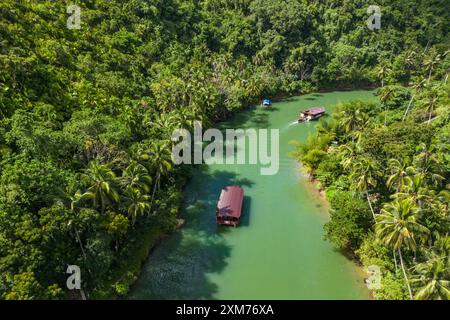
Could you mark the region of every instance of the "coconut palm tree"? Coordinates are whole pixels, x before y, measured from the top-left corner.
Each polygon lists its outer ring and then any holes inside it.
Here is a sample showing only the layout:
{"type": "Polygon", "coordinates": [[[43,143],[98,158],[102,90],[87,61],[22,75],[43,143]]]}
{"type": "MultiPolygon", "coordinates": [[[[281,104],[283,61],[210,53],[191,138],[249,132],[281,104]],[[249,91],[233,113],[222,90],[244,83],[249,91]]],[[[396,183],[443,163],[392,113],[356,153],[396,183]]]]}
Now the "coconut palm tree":
{"type": "Polygon", "coordinates": [[[428,120],[427,124],[430,124],[434,108],[438,100],[438,97],[433,91],[427,98],[425,105],[426,109],[426,113],[427,111],[429,114],[428,120]]]}
{"type": "Polygon", "coordinates": [[[355,143],[349,143],[339,146],[339,155],[342,160],[340,162],[344,169],[347,169],[352,166],[352,165],[356,160],[362,153],[362,149],[359,143],[357,142],[355,143]]]}
{"type": "Polygon", "coordinates": [[[391,69],[389,68],[387,63],[385,62],[384,62],[380,64],[377,69],[377,76],[381,81],[381,85],[383,89],[384,86],[384,81],[387,75],[391,69]]]}
{"type": "Polygon", "coordinates": [[[414,92],[409,102],[406,111],[405,109],[405,113],[402,119],[402,123],[405,120],[410,108],[415,97],[418,94],[424,89],[426,84],[426,80],[422,80],[413,85],[414,92]]]}
{"type": "Polygon", "coordinates": [[[425,143],[420,143],[416,148],[417,155],[414,157],[414,161],[415,165],[420,172],[424,174],[424,178],[430,183],[435,185],[439,185],[443,181],[445,181],[445,170],[443,170],[443,164],[445,161],[442,156],[449,153],[447,144],[437,143],[432,142],[434,141],[429,141],[425,143]]]}
{"type": "Polygon", "coordinates": [[[443,256],[441,257],[436,257],[415,266],[414,270],[416,273],[411,279],[411,284],[419,287],[415,295],[415,300],[450,300],[450,275],[448,271],[450,269],[450,265],[448,262],[448,257],[443,256]]]}
{"type": "Polygon", "coordinates": [[[357,130],[367,124],[368,120],[368,116],[363,112],[362,113],[360,109],[352,107],[341,112],[338,116],[339,120],[339,124],[343,129],[346,134],[351,134],[352,142],[355,142],[355,138],[357,137],[357,130]]]}
{"type": "Polygon", "coordinates": [[[144,194],[137,188],[129,187],[126,192],[126,196],[128,208],[127,210],[128,214],[132,219],[133,226],[138,218],[143,215],[150,210],[149,196],[144,194]]]}
{"type": "Polygon", "coordinates": [[[87,182],[90,186],[85,193],[80,196],[80,199],[88,199],[92,200],[93,206],[97,208],[100,207],[103,214],[107,205],[111,203],[120,201],[119,195],[115,188],[116,177],[113,171],[105,164],[101,164],[96,160],[92,160],[82,176],[82,179],[87,182]]]}
{"type": "Polygon", "coordinates": [[[385,108],[385,113],[384,111],[385,116],[384,123],[385,127],[387,124],[387,100],[388,102],[391,98],[394,91],[393,87],[389,86],[386,87],[379,90],[381,91],[379,92],[380,96],[380,100],[385,108]]]}
{"type": "Polygon", "coordinates": [[[152,179],[148,173],[147,168],[136,161],[133,160],[123,172],[121,179],[121,185],[126,189],[130,188],[134,188],[146,193],[150,191],[150,187],[152,182],[152,179]]]}
{"type": "Polygon", "coordinates": [[[428,76],[428,83],[430,82],[433,69],[441,62],[441,55],[439,54],[435,51],[434,51],[425,59],[424,64],[426,72],[427,70],[428,76]]]}
{"type": "Polygon", "coordinates": [[[450,260],[449,256],[450,248],[450,235],[441,236],[435,233],[436,239],[432,248],[425,251],[426,260],[424,262],[417,264],[414,268],[414,274],[411,278],[411,284],[418,289],[415,294],[415,299],[420,300],[450,300],[450,260]]]}
{"type": "Polygon", "coordinates": [[[376,220],[375,230],[378,238],[384,242],[386,246],[398,252],[403,273],[408,289],[410,300],[414,300],[405,267],[402,254],[402,247],[405,246],[414,252],[417,250],[417,245],[416,238],[423,238],[429,234],[429,230],[418,222],[416,214],[418,210],[414,203],[411,199],[397,199],[392,202],[385,205],[381,211],[381,214],[377,215],[376,220]]]}
{"type": "Polygon", "coordinates": [[[353,185],[357,191],[365,193],[366,197],[374,219],[375,221],[375,213],[372,206],[371,201],[370,203],[369,188],[377,186],[377,177],[381,176],[381,172],[378,165],[376,161],[371,158],[364,156],[359,156],[354,162],[351,167],[350,179],[354,181],[353,185]]]}
{"type": "Polygon", "coordinates": [[[79,233],[76,224],[78,217],[79,208],[78,205],[82,195],[80,191],[73,192],[74,184],[70,184],[66,189],[66,195],[69,200],[69,204],[71,215],[71,217],[68,223],[68,226],[73,229],[75,237],[76,242],[79,244],[82,255],[86,263],[87,258],[83,244],[79,233]]]}
{"type": "Polygon", "coordinates": [[[418,152],[418,154],[415,158],[415,162],[417,167],[418,167],[421,172],[426,173],[430,168],[430,161],[435,149],[435,147],[432,141],[427,141],[429,142],[423,142],[419,144],[416,148],[416,152],[418,152]]]}
{"type": "Polygon", "coordinates": [[[140,160],[145,162],[149,168],[149,169],[154,175],[154,182],[153,191],[151,199],[150,206],[152,206],[155,196],[156,190],[160,188],[160,183],[161,177],[165,176],[171,171],[173,167],[172,156],[170,148],[170,143],[167,141],[158,141],[151,144],[149,148],[140,151],[140,155],[139,156],[140,160]]]}
{"type": "Polygon", "coordinates": [[[316,127],[317,131],[320,133],[318,134],[326,135],[332,139],[333,139],[336,137],[335,126],[336,128],[336,123],[333,121],[328,121],[323,118],[322,117],[316,127]]]}
{"type": "MultiPolygon", "coordinates": [[[[79,212],[80,210],[79,203],[82,197],[82,195],[80,191],[73,192],[75,185],[72,183],[66,187],[65,199],[61,202],[65,202],[65,205],[69,205],[71,215],[69,220],[67,226],[73,230],[73,234],[75,235],[75,239],[78,244],[80,248],[83,259],[89,276],[91,276],[92,273],[87,262],[87,257],[85,248],[79,232],[77,227],[77,223],[79,223],[79,212]],[[69,200],[69,203],[66,201],[69,200]]],[[[83,288],[81,286],[80,290],[81,296],[83,300],[86,300],[86,295],[83,288]]]]}
{"type": "Polygon", "coordinates": [[[425,177],[423,173],[418,173],[411,177],[411,179],[408,179],[407,182],[400,191],[393,195],[393,199],[410,199],[414,204],[420,208],[424,208],[424,204],[432,199],[432,191],[427,188],[424,179],[425,177]]]}
{"type": "Polygon", "coordinates": [[[412,50],[408,53],[408,54],[405,59],[405,63],[408,68],[412,68],[417,60],[418,53],[416,51],[412,50]]]}
{"type": "Polygon", "coordinates": [[[396,192],[402,190],[405,185],[410,183],[411,177],[410,177],[415,171],[414,167],[409,166],[409,162],[406,158],[401,161],[395,159],[389,159],[388,163],[391,173],[387,181],[387,185],[389,188],[396,187],[396,192]]]}

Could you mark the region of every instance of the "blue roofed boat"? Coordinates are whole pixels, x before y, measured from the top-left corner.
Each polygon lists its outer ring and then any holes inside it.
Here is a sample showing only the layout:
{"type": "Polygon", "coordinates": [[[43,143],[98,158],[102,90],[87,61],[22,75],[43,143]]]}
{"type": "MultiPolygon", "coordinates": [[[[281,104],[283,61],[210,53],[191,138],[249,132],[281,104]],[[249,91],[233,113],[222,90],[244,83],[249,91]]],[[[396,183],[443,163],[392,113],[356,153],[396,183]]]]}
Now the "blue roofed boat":
{"type": "Polygon", "coordinates": [[[263,106],[270,106],[271,105],[271,101],[268,99],[264,99],[262,103],[263,106]]]}

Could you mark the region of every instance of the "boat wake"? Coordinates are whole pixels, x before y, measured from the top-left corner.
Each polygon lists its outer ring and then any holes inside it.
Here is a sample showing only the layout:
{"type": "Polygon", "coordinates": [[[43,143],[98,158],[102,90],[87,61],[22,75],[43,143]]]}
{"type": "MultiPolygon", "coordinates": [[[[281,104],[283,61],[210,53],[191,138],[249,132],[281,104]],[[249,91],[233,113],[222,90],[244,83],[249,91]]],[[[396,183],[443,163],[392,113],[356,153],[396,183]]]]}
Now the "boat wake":
{"type": "Polygon", "coordinates": [[[298,121],[295,121],[291,123],[287,126],[291,126],[299,123],[298,122],[298,121]]]}

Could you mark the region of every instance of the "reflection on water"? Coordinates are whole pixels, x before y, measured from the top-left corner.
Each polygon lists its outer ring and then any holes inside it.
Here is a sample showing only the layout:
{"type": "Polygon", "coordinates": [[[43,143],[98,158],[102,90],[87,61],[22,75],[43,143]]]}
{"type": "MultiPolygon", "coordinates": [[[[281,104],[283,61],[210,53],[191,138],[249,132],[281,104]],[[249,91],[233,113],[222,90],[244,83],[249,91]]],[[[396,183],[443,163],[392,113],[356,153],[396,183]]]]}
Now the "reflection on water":
{"type": "Polygon", "coordinates": [[[284,102],[277,103],[269,110],[259,108],[240,113],[230,121],[220,124],[220,128],[269,128],[280,129],[280,170],[275,176],[261,176],[259,165],[205,165],[197,168],[185,192],[185,208],[183,212],[186,223],[183,228],[167,238],[152,252],[128,298],[147,299],[369,299],[362,277],[356,272],[354,265],[322,239],[327,206],[310,192],[307,180],[298,176],[296,161],[287,156],[293,147],[287,143],[292,140],[305,140],[314,129],[317,122],[298,125],[293,121],[300,110],[316,105],[325,105],[329,111],[336,102],[358,98],[375,99],[371,91],[356,91],[308,95],[300,98],[292,98],[284,102]],[[241,185],[245,191],[241,226],[237,228],[218,227],[215,222],[215,207],[221,188],[233,184],[241,185]]]}

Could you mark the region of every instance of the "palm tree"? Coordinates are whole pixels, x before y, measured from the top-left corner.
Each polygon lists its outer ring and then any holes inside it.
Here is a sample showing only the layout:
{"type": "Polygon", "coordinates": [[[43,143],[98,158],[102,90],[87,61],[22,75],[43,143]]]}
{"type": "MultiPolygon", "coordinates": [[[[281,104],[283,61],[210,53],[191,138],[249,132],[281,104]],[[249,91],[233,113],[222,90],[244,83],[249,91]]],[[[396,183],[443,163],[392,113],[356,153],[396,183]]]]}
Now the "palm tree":
{"type": "Polygon", "coordinates": [[[432,141],[426,141],[428,142],[423,142],[419,144],[416,148],[416,152],[420,152],[419,153],[415,158],[416,164],[421,172],[426,173],[430,168],[430,161],[433,154],[434,149],[435,151],[435,146],[432,141]]]}
{"type": "Polygon", "coordinates": [[[80,195],[80,199],[91,199],[95,208],[100,206],[102,214],[104,213],[106,206],[111,203],[120,201],[119,195],[115,188],[116,177],[113,171],[105,164],[101,164],[96,160],[92,160],[88,165],[88,166],[81,178],[91,185],[84,194],[80,195]]]}
{"type": "Polygon", "coordinates": [[[372,205],[370,201],[369,192],[370,187],[375,187],[377,184],[377,177],[381,176],[381,171],[380,173],[379,167],[376,161],[371,158],[363,156],[359,156],[355,161],[352,166],[352,172],[350,175],[350,179],[353,180],[355,188],[358,191],[365,193],[366,197],[374,219],[375,221],[375,213],[373,209],[372,205]]]}
{"type": "Polygon", "coordinates": [[[433,69],[441,62],[441,55],[436,53],[434,50],[433,52],[430,56],[425,59],[424,64],[425,68],[428,73],[428,84],[430,81],[433,69]]]}
{"type": "Polygon", "coordinates": [[[361,148],[359,143],[357,142],[355,143],[349,143],[339,146],[339,155],[342,160],[340,162],[344,169],[348,169],[356,160],[361,154],[362,152],[362,148],[361,148]]]}
{"type": "Polygon", "coordinates": [[[386,127],[387,121],[387,101],[391,98],[394,91],[394,90],[392,87],[388,86],[386,88],[382,88],[380,91],[380,100],[384,106],[385,108],[385,115],[384,124],[386,127]]]}
{"type": "Polygon", "coordinates": [[[126,197],[128,204],[128,211],[127,209],[128,214],[132,219],[133,226],[138,218],[143,215],[150,210],[149,196],[141,193],[141,191],[137,188],[130,187],[127,188],[126,197]]]}
{"type": "Polygon", "coordinates": [[[169,143],[166,141],[157,141],[159,142],[152,143],[148,149],[141,151],[140,158],[141,160],[146,162],[155,176],[152,196],[150,206],[152,206],[155,196],[156,190],[160,188],[160,179],[171,171],[173,167],[172,156],[169,146],[169,143]]]}
{"type": "Polygon", "coordinates": [[[418,287],[418,291],[415,294],[415,300],[450,300],[450,264],[448,255],[439,256],[432,254],[432,257],[426,261],[416,265],[414,268],[415,274],[411,278],[411,284],[418,287]]]}
{"type": "Polygon", "coordinates": [[[415,172],[414,167],[409,166],[409,162],[406,158],[401,161],[395,159],[389,159],[388,163],[391,173],[387,181],[387,187],[392,188],[395,184],[396,188],[396,193],[402,190],[405,185],[410,183],[411,177],[409,176],[415,172]]]}
{"type": "Polygon", "coordinates": [[[405,59],[405,63],[408,68],[409,68],[413,67],[415,62],[416,62],[417,52],[413,50],[411,50],[408,54],[406,58],[405,59]]]}
{"type": "Polygon", "coordinates": [[[85,260],[86,262],[86,255],[83,244],[82,242],[74,220],[76,220],[77,215],[76,213],[77,205],[81,197],[81,194],[78,190],[74,195],[70,195],[70,210],[72,214],[72,219],[69,220],[68,225],[74,229],[74,233],[76,238],[76,241],[79,243],[80,249],[85,260]]]}
{"type": "Polygon", "coordinates": [[[426,107],[426,112],[430,113],[429,114],[428,122],[426,123],[430,124],[434,107],[436,104],[438,100],[437,94],[433,93],[430,95],[429,95],[425,105],[426,107]]]}
{"type": "Polygon", "coordinates": [[[359,128],[363,127],[368,121],[368,117],[365,113],[360,111],[360,109],[356,108],[350,108],[343,111],[339,114],[339,124],[344,130],[346,134],[350,133],[352,137],[352,141],[354,142],[356,136],[355,131],[359,128]]]}
{"type": "Polygon", "coordinates": [[[438,232],[434,233],[435,240],[432,247],[425,251],[425,261],[417,265],[414,269],[415,273],[412,278],[411,283],[416,286],[418,289],[414,297],[419,300],[431,299],[440,300],[450,300],[450,260],[449,256],[450,248],[450,237],[447,233],[445,236],[441,236],[438,232]]]}
{"type": "Polygon", "coordinates": [[[419,208],[423,208],[424,204],[432,198],[432,191],[427,188],[424,181],[425,177],[423,173],[418,173],[411,178],[407,180],[407,182],[400,191],[393,195],[393,199],[409,199],[415,203],[419,208]]]}
{"type": "Polygon", "coordinates": [[[403,117],[402,120],[403,121],[405,120],[411,105],[416,95],[425,87],[426,83],[426,81],[424,80],[422,80],[412,86],[415,91],[412,96],[408,104],[407,108],[403,117]]]}
{"type": "Polygon", "coordinates": [[[385,205],[381,211],[381,214],[377,215],[375,229],[378,238],[384,242],[386,246],[398,252],[403,273],[407,285],[410,298],[412,300],[414,299],[412,293],[410,285],[404,265],[401,249],[403,245],[404,245],[415,253],[417,248],[416,237],[423,238],[424,236],[429,234],[429,230],[418,222],[416,214],[418,210],[414,203],[411,199],[397,199],[392,202],[385,205]]]}
{"type": "Polygon", "coordinates": [[[384,80],[389,72],[390,70],[387,63],[385,61],[378,66],[377,73],[378,78],[381,80],[382,89],[384,86],[384,80]]]}
{"type": "Polygon", "coordinates": [[[414,162],[419,171],[423,173],[426,180],[435,185],[439,185],[443,181],[445,181],[445,170],[443,170],[444,166],[443,164],[445,161],[441,156],[448,154],[449,150],[447,144],[439,143],[435,143],[432,141],[427,141],[429,142],[419,144],[416,148],[416,151],[420,153],[414,157],[414,162]]]}
{"type": "MultiPolygon", "coordinates": [[[[87,270],[88,274],[91,275],[91,271],[87,262],[87,257],[85,249],[77,227],[77,222],[79,218],[78,215],[79,211],[78,204],[81,199],[82,195],[80,191],[73,192],[74,184],[70,184],[66,189],[66,196],[65,200],[70,200],[70,208],[71,216],[67,224],[67,226],[73,230],[75,237],[76,242],[78,243],[85,263],[87,270]]],[[[80,288],[81,298],[86,301],[86,295],[83,288],[80,288]]]]}
{"type": "Polygon", "coordinates": [[[150,192],[150,186],[152,182],[152,178],[150,176],[146,167],[140,164],[136,161],[132,161],[126,169],[122,173],[121,183],[125,189],[131,188],[135,188],[145,193],[150,192]]]}
{"type": "Polygon", "coordinates": [[[328,121],[323,118],[321,118],[321,119],[317,125],[316,128],[319,133],[320,134],[329,136],[332,140],[333,139],[336,137],[335,126],[336,128],[336,123],[333,121],[328,121]]]}

